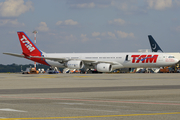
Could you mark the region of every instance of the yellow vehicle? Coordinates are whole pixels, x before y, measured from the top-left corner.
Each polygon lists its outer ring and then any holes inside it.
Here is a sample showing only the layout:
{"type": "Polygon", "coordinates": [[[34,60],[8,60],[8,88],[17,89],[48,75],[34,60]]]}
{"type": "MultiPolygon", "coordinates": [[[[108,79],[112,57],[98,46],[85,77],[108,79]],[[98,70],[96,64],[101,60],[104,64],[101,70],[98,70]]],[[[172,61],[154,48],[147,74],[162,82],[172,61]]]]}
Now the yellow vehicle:
{"type": "Polygon", "coordinates": [[[34,68],[26,68],[26,71],[23,71],[22,74],[39,74],[39,71],[34,68]]]}

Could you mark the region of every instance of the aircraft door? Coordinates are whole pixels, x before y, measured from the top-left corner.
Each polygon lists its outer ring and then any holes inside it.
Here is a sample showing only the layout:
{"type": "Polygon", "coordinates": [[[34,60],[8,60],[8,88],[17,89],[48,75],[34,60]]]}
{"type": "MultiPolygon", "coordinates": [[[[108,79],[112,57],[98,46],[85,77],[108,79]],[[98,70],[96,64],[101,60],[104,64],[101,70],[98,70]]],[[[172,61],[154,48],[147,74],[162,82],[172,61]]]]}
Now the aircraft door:
{"type": "Polygon", "coordinates": [[[130,55],[126,55],[125,60],[126,62],[131,61],[130,59],[130,55]]]}
{"type": "Polygon", "coordinates": [[[125,57],[125,58],[124,62],[130,64],[128,63],[132,63],[132,59],[131,55],[127,54],[125,57]]]}
{"type": "Polygon", "coordinates": [[[130,54],[126,54],[128,55],[125,55],[124,62],[123,66],[126,67],[135,67],[133,66],[137,65],[132,63],[132,58],[130,54]]]}

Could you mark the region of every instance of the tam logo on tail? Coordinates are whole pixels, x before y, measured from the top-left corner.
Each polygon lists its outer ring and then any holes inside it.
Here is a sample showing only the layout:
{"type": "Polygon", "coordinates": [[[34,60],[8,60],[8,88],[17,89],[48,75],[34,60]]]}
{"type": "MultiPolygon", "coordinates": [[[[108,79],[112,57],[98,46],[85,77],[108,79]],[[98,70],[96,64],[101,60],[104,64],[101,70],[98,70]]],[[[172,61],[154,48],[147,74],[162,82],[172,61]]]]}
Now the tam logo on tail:
{"type": "Polygon", "coordinates": [[[20,44],[22,49],[22,54],[25,55],[25,58],[31,60],[45,65],[49,65],[44,59],[38,58],[34,58],[34,56],[39,57],[43,56],[42,55],[42,53],[38,48],[25,33],[21,31],[17,32],[19,39],[20,44]]]}
{"type": "Polygon", "coordinates": [[[21,39],[22,43],[24,43],[27,49],[31,52],[35,50],[35,46],[34,48],[32,45],[23,34],[21,39]]]}
{"type": "Polygon", "coordinates": [[[23,53],[24,54],[27,56],[41,56],[42,54],[42,53],[30,39],[24,32],[17,32],[21,46],[23,53]]]}

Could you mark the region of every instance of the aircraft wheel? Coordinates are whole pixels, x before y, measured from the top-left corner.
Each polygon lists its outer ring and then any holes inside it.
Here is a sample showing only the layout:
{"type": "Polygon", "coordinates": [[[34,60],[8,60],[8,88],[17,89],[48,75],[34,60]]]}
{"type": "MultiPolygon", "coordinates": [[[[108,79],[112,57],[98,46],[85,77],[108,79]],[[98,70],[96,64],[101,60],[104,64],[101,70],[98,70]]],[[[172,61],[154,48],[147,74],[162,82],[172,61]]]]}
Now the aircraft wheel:
{"type": "Polygon", "coordinates": [[[93,71],[89,70],[88,69],[87,74],[92,74],[92,72],[93,71]]]}

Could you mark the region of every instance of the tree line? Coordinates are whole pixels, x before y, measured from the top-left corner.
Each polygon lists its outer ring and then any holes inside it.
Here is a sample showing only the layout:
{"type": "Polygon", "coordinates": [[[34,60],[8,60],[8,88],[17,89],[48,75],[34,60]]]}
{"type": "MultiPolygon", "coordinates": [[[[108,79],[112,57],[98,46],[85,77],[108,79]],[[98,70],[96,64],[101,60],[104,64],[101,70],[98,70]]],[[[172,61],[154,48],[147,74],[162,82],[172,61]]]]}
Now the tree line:
{"type": "MultiPolygon", "coordinates": [[[[26,70],[26,68],[34,67],[34,65],[33,64],[21,65],[19,65],[14,63],[12,64],[6,65],[0,64],[0,73],[5,73],[9,72],[14,73],[24,71],[26,70]]],[[[45,71],[46,70],[50,67],[45,65],[39,64],[37,64],[36,67],[36,69],[40,69],[38,68],[42,69],[42,67],[45,71]]]]}

